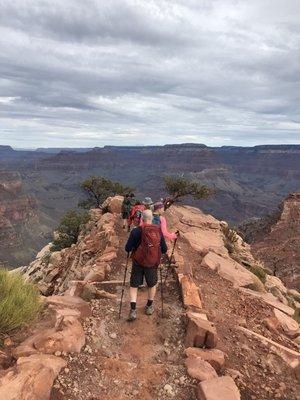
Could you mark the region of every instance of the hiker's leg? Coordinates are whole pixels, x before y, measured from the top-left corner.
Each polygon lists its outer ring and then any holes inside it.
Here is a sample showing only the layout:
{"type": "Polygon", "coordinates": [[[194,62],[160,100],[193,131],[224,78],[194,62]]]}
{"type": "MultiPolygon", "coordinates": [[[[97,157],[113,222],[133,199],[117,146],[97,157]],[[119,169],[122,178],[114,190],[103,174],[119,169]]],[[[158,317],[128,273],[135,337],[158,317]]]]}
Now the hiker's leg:
{"type": "Polygon", "coordinates": [[[148,290],[148,300],[152,301],[152,303],[155,297],[156,291],[157,286],[156,285],[152,287],[149,287],[148,290]]]}
{"type": "Polygon", "coordinates": [[[147,303],[145,307],[145,313],[148,315],[152,315],[154,311],[154,307],[153,302],[155,297],[156,291],[156,287],[158,279],[158,269],[156,268],[149,268],[145,269],[145,278],[147,283],[148,289],[148,299],[147,303]]]}
{"type": "Polygon", "coordinates": [[[130,296],[130,302],[132,307],[134,306],[133,303],[136,303],[137,299],[138,287],[143,284],[143,274],[144,276],[143,268],[138,265],[133,264],[132,267],[130,281],[130,288],[129,292],[130,296]]]}
{"type": "Polygon", "coordinates": [[[137,298],[138,288],[134,287],[130,287],[129,293],[130,295],[130,303],[135,303],[137,302],[137,298]]]}

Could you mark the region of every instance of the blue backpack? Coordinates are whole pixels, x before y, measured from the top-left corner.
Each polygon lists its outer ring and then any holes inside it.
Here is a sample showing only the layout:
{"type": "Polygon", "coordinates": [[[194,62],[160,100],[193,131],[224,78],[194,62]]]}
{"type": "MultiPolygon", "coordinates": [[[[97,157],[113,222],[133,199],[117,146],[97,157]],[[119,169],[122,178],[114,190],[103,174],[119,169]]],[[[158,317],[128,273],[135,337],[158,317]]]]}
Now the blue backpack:
{"type": "Polygon", "coordinates": [[[153,215],[152,224],[154,225],[158,225],[159,227],[161,223],[160,222],[160,215],[155,215],[157,214],[153,215]]]}

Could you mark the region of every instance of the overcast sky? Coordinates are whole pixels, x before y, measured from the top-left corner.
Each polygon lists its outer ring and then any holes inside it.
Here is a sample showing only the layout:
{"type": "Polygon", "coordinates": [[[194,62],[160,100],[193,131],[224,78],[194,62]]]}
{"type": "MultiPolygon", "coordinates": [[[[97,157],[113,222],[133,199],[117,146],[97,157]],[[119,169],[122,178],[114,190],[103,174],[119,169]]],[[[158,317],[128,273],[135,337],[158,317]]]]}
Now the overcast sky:
{"type": "Polygon", "coordinates": [[[9,144],[18,147],[100,146],[106,144],[158,144],[188,142],[197,142],[209,145],[251,145],[267,143],[300,143],[300,0],[93,0],[0,0],[0,144],[9,144]]]}

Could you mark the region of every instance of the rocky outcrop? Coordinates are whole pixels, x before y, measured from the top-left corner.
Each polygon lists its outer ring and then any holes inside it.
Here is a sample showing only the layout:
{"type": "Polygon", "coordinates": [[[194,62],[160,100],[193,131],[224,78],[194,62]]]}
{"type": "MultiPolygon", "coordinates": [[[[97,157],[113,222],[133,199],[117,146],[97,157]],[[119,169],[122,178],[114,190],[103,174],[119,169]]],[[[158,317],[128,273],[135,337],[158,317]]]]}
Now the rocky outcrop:
{"type": "Polygon", "coordinates": [[[36,283],[42,294],[46,295],[62,293],[68,291],[68,293],[76,290],[74,286],[79,285],[78,281],[91,282],[98,281],[96,282],[104,281],[107,277],[110,271],[110,264],[116,257],[116,252],[119,242],[115,230],[116,214],[108,213],[102,214],[101,209],[91,210],[91,219],[84,229],[81,233],[76,244],[57,252],[51,252],[49,246],[46,246],[37,256],[36,260],[31,263],[28,267],[24,267],[22,271],[26,279],[34,283],[36,283]]]}
{"type": "Polygon", "coordinates": [[[247,240],[251,243],[251,247],[254,255],[263,261],[270,273],[275,275],[281,279],[287,287],[293,287],[299,290],[300,286],[300,193],[292,193],[285,199],[279,207],[278,211],[270,216],[257,220],[252,223],[244,223],[240,228],[247,240]]]}
{"type": "MultiPolygon", "coordinates": [[[[0,398],[11,400],[48,400],[55,379],[62,368],[66,366],[66,361],[60,356],[65,356],[69,353],[75,354],[80,353],[86,342],[86,336],[83,327],[83,320],[91,316],[91,305],[81,298],[87,287],[91,291],[92,286],[89,282],[97,283],[105,279],[110,269],[110,264],[116,256],[116,249],[119,243],[115,231],[115,215],[108,213],[102,215],[101,210],[92,210],[91,215],[91,220],[83,230],[77,244],[60,252],[51,253],[48,245],[39,253],[37,259],[29,266],[21,269],[26,279],[37,284],[43,294],[47,295],[44,302],[43,318],[32,329],[31,335],[18,346],[11,351],[17,361],[16,365],[0,372],[0,398]],[[56,295],[48,296],[55,291],[56,295]]],[[[96,290],[96,294],[105,297],[104,291],[96,290]]],[[[5,358],[0,362],[5,365],[5,358]]]]}
{"type": "Polygon", "coordinates": [[[52,389],[53,383],[62,368],[66,366],[66,362],[61,358],[51,355],[38,354],[27,357],[23,357],[19,358],[16,365],[3,373],[0,373],[0,398],[4,400],[48,400],[52,389]]]}

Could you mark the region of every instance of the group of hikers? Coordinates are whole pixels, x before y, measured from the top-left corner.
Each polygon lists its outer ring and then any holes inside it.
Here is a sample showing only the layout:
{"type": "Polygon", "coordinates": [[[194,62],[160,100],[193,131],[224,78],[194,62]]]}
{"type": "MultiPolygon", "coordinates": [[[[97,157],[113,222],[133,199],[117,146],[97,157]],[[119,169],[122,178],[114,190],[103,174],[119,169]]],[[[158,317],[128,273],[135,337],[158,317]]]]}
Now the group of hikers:
{"type": "Polygon", "coordinates": [[[148,288],[148,300],[145,306],[145,315],[152,315],[154,311],[154,301],[158,279],[158,268],[160,264],[162,256],[167,254],[167,248],[166,239],[175,241],[179,233],[172,233],[167,230],[167,223],[163,214],[165,210],[165,205],[163,201],[153,203],[151,197],[146,197],[143,202],[138,201],[135,197],[133,193],[125,195],[122,207],[123,230],[127,228],[130,233],[129,237],[125,246],[125,250],[129,256],[131,253],[132,263],[132,267],[130,279],[130,309],[127,321],[134,321],[137,317],[136,304],[137,300],[138,288],[143,285],[144,277],[148,288]]]}

